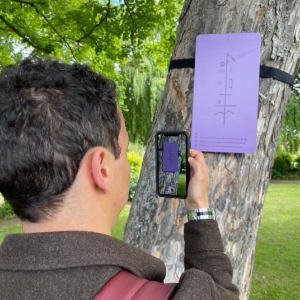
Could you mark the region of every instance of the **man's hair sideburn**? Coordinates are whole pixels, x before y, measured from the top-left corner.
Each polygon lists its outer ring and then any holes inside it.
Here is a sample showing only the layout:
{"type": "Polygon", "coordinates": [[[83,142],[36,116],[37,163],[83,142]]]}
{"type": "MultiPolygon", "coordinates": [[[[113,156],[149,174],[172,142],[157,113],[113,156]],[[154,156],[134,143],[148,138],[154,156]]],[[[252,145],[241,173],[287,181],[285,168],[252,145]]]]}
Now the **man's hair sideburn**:
{"type": "Polygon", "coordinates": [[[18,217],[22,220],[33,222],[37,222],[52,215],[62,202],[65,193],[74,181],[82,158],[89,149],[96,146],[108,147],[117,159],[120,154],[118,139],[120,128],[120,120],[115,99],[116,95],[116,88],[114,82],[94,72],[87,66],[78,64],[68,65],[47,59],[29,58],[16,65],[6,67],[0,76],[0,191],[4,197],[10,204],[18,217]]]}

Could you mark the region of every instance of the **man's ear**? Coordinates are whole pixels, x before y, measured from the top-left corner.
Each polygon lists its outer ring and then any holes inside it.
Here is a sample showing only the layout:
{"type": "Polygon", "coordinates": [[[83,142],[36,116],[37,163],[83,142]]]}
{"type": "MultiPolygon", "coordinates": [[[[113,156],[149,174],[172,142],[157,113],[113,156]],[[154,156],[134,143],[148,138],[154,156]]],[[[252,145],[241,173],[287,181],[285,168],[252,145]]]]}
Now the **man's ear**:
{"type": "Polygon", "coordinates": [[[110,154],[107,150],[103,148],[99,148],[94,152],[92,156],[91,169],[92,176],[96,186],[103,190],[106,194],[110,192],[109,177],[109,168],[110,154]]]}

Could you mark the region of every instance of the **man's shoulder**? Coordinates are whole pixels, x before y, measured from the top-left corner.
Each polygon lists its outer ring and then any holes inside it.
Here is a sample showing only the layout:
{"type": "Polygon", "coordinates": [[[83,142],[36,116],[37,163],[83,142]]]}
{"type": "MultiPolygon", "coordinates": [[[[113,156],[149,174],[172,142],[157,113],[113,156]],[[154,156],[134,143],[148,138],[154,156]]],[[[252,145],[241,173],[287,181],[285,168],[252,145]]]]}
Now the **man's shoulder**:
{"type": "Polygon", "coordinates": [[[108,265],[117,266],[127,270],[138,276],[152,280],[163,281],[165,274],[165,267],[163,262],[147,253],[110,236],[93,232],[77,231],[62,231],[60,232],[50,232],[26,234],[14,234],[6,236],[1,246],[0,253],[0,268],[7,268],[11,270],[26,270],[39,271],[62,268],[60,267],[69,268],[85,266],[106,266],[108,265]]]}

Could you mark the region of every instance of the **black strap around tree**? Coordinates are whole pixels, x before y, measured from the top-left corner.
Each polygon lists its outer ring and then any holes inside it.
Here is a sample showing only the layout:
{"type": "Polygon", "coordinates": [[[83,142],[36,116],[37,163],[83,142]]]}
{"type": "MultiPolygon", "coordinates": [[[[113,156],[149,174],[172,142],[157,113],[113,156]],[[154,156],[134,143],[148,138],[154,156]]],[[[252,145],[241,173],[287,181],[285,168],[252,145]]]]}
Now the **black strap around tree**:
{"type": "Polygon", "coordinates": [[[260,68],[260,77],[268,78],[272,78],[283,82],[288,84],[292,87],[294,83],[295,78],[291,75],[290,74],[279,69],[278,69],[271,67],[261,65],[260,68]]]}
{"type": "MultiPolygon", "coordinates": [[[[295,78],[291,75],[288,73],[278,69],[261,65],[260,68],[260,77],[267,78],[272,78],[277,80],[288,84],[292,87],[294,83],[295,78]]],[[[191,68],[195,68],[195,59],[191,58],[189,59],[185,59],[171,60],[170,62],[168,71],[170,71],[174,69],[191,68]]]]}

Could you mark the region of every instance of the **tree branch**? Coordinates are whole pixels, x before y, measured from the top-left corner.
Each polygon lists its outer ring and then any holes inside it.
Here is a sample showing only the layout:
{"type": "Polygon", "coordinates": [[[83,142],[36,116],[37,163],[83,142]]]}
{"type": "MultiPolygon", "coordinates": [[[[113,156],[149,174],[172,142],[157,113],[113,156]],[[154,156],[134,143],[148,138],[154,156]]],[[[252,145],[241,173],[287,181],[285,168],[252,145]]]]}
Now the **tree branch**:
{"type": "Polygon", "coordinates": [[[43,17],[43,18],[51,28],[59,37],[67,46],[69,49],[75,61],[77,61],[74,53],[72,48],[69,44],[68,42],[56,29],[45,15],[39,11],[37,7],[33,4],[28,4],[33,7],[37,13],[43,17]]]}
{"type": "Polygon", "coordinates": [[[96,24],[87,32],[79,39],[76,41],[80,43],[82,40],[90,36],[94,30],[102,24],[102,22],[103,22],[108,18],[110,10],[110,2],[112,1],[108,0],[107,6],[107,10],[105,16],[96,24]]]}
{"type": "Polygon", "coordinates": [[[130,37],[131,41],[131,44],[134,45],[134,35],[136,28],[136,23],[132,15],[131,11],[129,7],[129,5],[128,5],[126,0],[124,0],[124,3],[131,19],[132,21],[131,33],[130,37]]]}
{"type": "Polygon", "coordinates": [[[45,15],[41,12],[39,10],[35,5],[36,4],[46,4],[42,2],[32,2],[20,0],[13,0],[11,1],[17,2],[22,4],[26,4],[32,7],[33,7],[37,14],[39,14],[46,22],[50,27],[59,37],[67,46],[69,49],[75,61],[76,61],[76,58],[72,48],[67,41],[56,29],[45,15]]]}
{"type": "Polygon", "coordinates": [[[1,15],[0,14],[0,19],[9,29],[15,33],[21,38],[28,44],[37,50],[44,52],[48,54],[49,54],[52,52],[47,49],[42,47],[35,44],[27,37],[11,24],[1,15]]]}
{"type": "Polygon", "coordinates": [[[43,5],[41,4],[46,4],[46,2],[33,2],[18,0],[12,0],[12,2],[16,2],[22,4],[26,4],[31,5],[38,4],[43,5]]]}
{"type": "Polygon", "coordinates": [[[95,52],[97,55],[98,53],[101,48],[100,47],[95,39],[91,37],[91,40],[95,43],[96,47],[95,52]]]}

